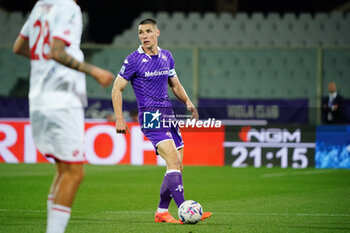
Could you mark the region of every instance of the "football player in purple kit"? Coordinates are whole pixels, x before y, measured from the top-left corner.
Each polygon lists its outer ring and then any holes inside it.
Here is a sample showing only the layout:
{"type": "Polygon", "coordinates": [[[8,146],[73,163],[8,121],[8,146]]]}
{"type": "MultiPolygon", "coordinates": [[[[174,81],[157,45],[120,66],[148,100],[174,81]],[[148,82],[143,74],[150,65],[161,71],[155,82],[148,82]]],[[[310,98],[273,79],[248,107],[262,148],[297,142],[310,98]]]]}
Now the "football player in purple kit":
{"type": "MultiPolygon", "coordinates": [[[[179,128],[173,125],[166,127],[160,124],[153,128],[144,121],[147,120],[146,114],[151,114],[151,122],[158,118],[158,122],[175,120],[167,89],[169,84],[175,96],[183,103],[192,114],[192,119],[198,120],[199,116],[197,110],[187,95],[176,74],[174,60],[170,52],[158,47],[158,38],[160,33],[155,20],[151,19],[146,19],[140,22],[138,29],[138,33],[141,43],[140,47],[126,58],[120,71],[114,83],[112,94],[113,105],[116,117],[116,132],[125,134],[129,130],[127,125],[124,120],[122,110],[122,92],[130,80],[137,100],[139,112],[139,120],[142,132],[152,143],[155,148],[156,154],[161,156],[166,161],[167,169],[160,190],[160,202],[155,217],[155,222],[181,223],[172,217],[168,210],[171,199],[173,198],[178,208],[185,200],[183,192],[182,171],[183,148],[184,146],[179,128]]],[[[202,220],[210,217],[212,212],[203,212],[202,220]]]]}

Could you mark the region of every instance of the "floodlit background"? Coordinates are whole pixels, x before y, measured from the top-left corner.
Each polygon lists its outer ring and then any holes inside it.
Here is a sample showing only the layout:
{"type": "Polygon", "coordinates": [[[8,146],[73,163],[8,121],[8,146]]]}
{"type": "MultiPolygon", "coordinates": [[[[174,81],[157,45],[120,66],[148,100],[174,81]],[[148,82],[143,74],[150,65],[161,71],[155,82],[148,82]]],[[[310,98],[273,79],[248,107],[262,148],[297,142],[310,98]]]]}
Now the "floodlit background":
{"type": "MultiPolygon", "coordinates": [[[[86,77],[89,105],[86,109],[85,140],[86,176],[75,201],[67,232],[211,232],[318,232],[350,232],[350,226],[350,93],[350,1],[342,0],[267,1],[237,0],[168,1],[160,0],[141,1],[77,0],[83,12],[84,29],[81,46],[87,61],[110,70],[117,75],[126,56],[138,48],[137,26],[141,20],[150,17],[157,20],[160,31],[159,46],[171,51],[175,59],[176,71],[189,96],[198,108],[201,120],[214,119],[222,121],[223,125],[217,129],[181,129],[185,145],[184,170],[185,197],[200,202],[205,211],[213,211],[213,217],[196,225],[180,225],[158,224],[153,222],[159,195],[159,186],[164,174],[164,160],[155,155],[152,144],[143,135],[137,120],[137,107],[131,84],[123,92],[123,108],[131,133],[125,135],[115,134],[110,88],[103,89],[90,77],[86,77]],[[327,84],[334,81],[344,101],[340,107],[342,118],[333,124],[325,122],[327,115],[322,113],[322,97],[328,98],[327,84]]],[[[12,54],[12,45],[36,0],[0,0],[0,232],[44,232],[46,224],[46,201],[48,189],[54,173],[54,166],[38,152],[34,144],[28,116],[28,95],[30,68],[29,60],[12,54]]],[[[188,115],[182,104],[170,93],[175,112],[180,116],[188,115]]],[[[172,201],[169,211],[176,217],[177,209],[172,201]]]]}

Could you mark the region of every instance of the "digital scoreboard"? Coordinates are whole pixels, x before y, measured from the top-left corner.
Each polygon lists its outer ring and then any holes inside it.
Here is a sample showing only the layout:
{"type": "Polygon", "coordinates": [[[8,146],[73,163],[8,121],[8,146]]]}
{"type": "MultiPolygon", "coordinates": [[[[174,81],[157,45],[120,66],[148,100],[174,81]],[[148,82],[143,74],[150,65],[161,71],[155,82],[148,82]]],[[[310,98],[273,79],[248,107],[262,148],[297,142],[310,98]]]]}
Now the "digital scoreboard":
{"type": "Polygon", "coordinates": [[[275,167],[288,168],[286,167],[298,168],[315,167],[315,127],[311,126],[271,125],[265,126],[226,126],[225,133],[225,140],[224,144],[225,150],[225,164],[235,167],[245,167],[249,166],[260,167],[275,167]]]}

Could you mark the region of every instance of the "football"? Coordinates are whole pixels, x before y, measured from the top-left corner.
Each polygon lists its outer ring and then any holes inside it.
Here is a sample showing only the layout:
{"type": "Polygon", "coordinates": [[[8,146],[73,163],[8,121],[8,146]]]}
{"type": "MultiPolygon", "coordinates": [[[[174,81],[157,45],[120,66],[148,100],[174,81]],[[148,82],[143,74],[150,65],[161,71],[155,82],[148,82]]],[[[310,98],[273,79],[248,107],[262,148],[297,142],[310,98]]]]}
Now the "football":
{"type": "Polygon", "coordinates": [[[182,223],[187,224],[195,224],[201,220],[202,214],[203,213],[201,205],[197,202],[192,200],[188,200],[184,202],[183,202],[178,209],[178,216],[182,223]]]}

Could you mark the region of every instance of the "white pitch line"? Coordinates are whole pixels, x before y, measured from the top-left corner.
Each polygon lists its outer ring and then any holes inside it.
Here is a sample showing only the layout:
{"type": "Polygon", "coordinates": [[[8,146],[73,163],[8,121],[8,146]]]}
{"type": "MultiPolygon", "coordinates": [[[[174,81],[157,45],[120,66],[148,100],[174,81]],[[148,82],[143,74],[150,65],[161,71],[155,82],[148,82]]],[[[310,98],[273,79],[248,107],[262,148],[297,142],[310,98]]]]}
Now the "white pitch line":
{"type": "Polygon", "coordinates": [[[320,217],[350,217],[350,214],[330,214],[324,213],[326,214],[317,213],[313,214],[305,213],[253,213],[235,212],[213,212],[213,214],[233,215],[243,215],[262,216],[301,216],[320,217]]]}
{"type": "Polygon", "coordinates": [[[150,211],[102,211],[99,213],[103,213],[118,214],[153,214],[156,212],[150,211]]]}
{"type": "Polygon", "coordinates": [[[43,210],[20,210],[4,209],[0,209],[0,212],[22,212],[35,213],[39,213],[46,212],[46,209],[45,211],[43,210]]]}
{"type": "MultiPolygon", "coordinates": [[[[296,216],[317,217],[350,217],[350,214],[340,214],[318,213],[256,213],[234,212],[213,212],[214,215],[238,215],[259,216],[296,216]]],[[[156,212],[152,211],[102,211],[98,213],[105,214],[153,214],[156,212]]],[[[4,209],[0,209],[0,212],[17,212],[38,213],[46,213],[46,210],[18,210],[4,209]]],[[[80,213],[92,213],[89,211],[75,211],[73,212],[80,213]]]]}

